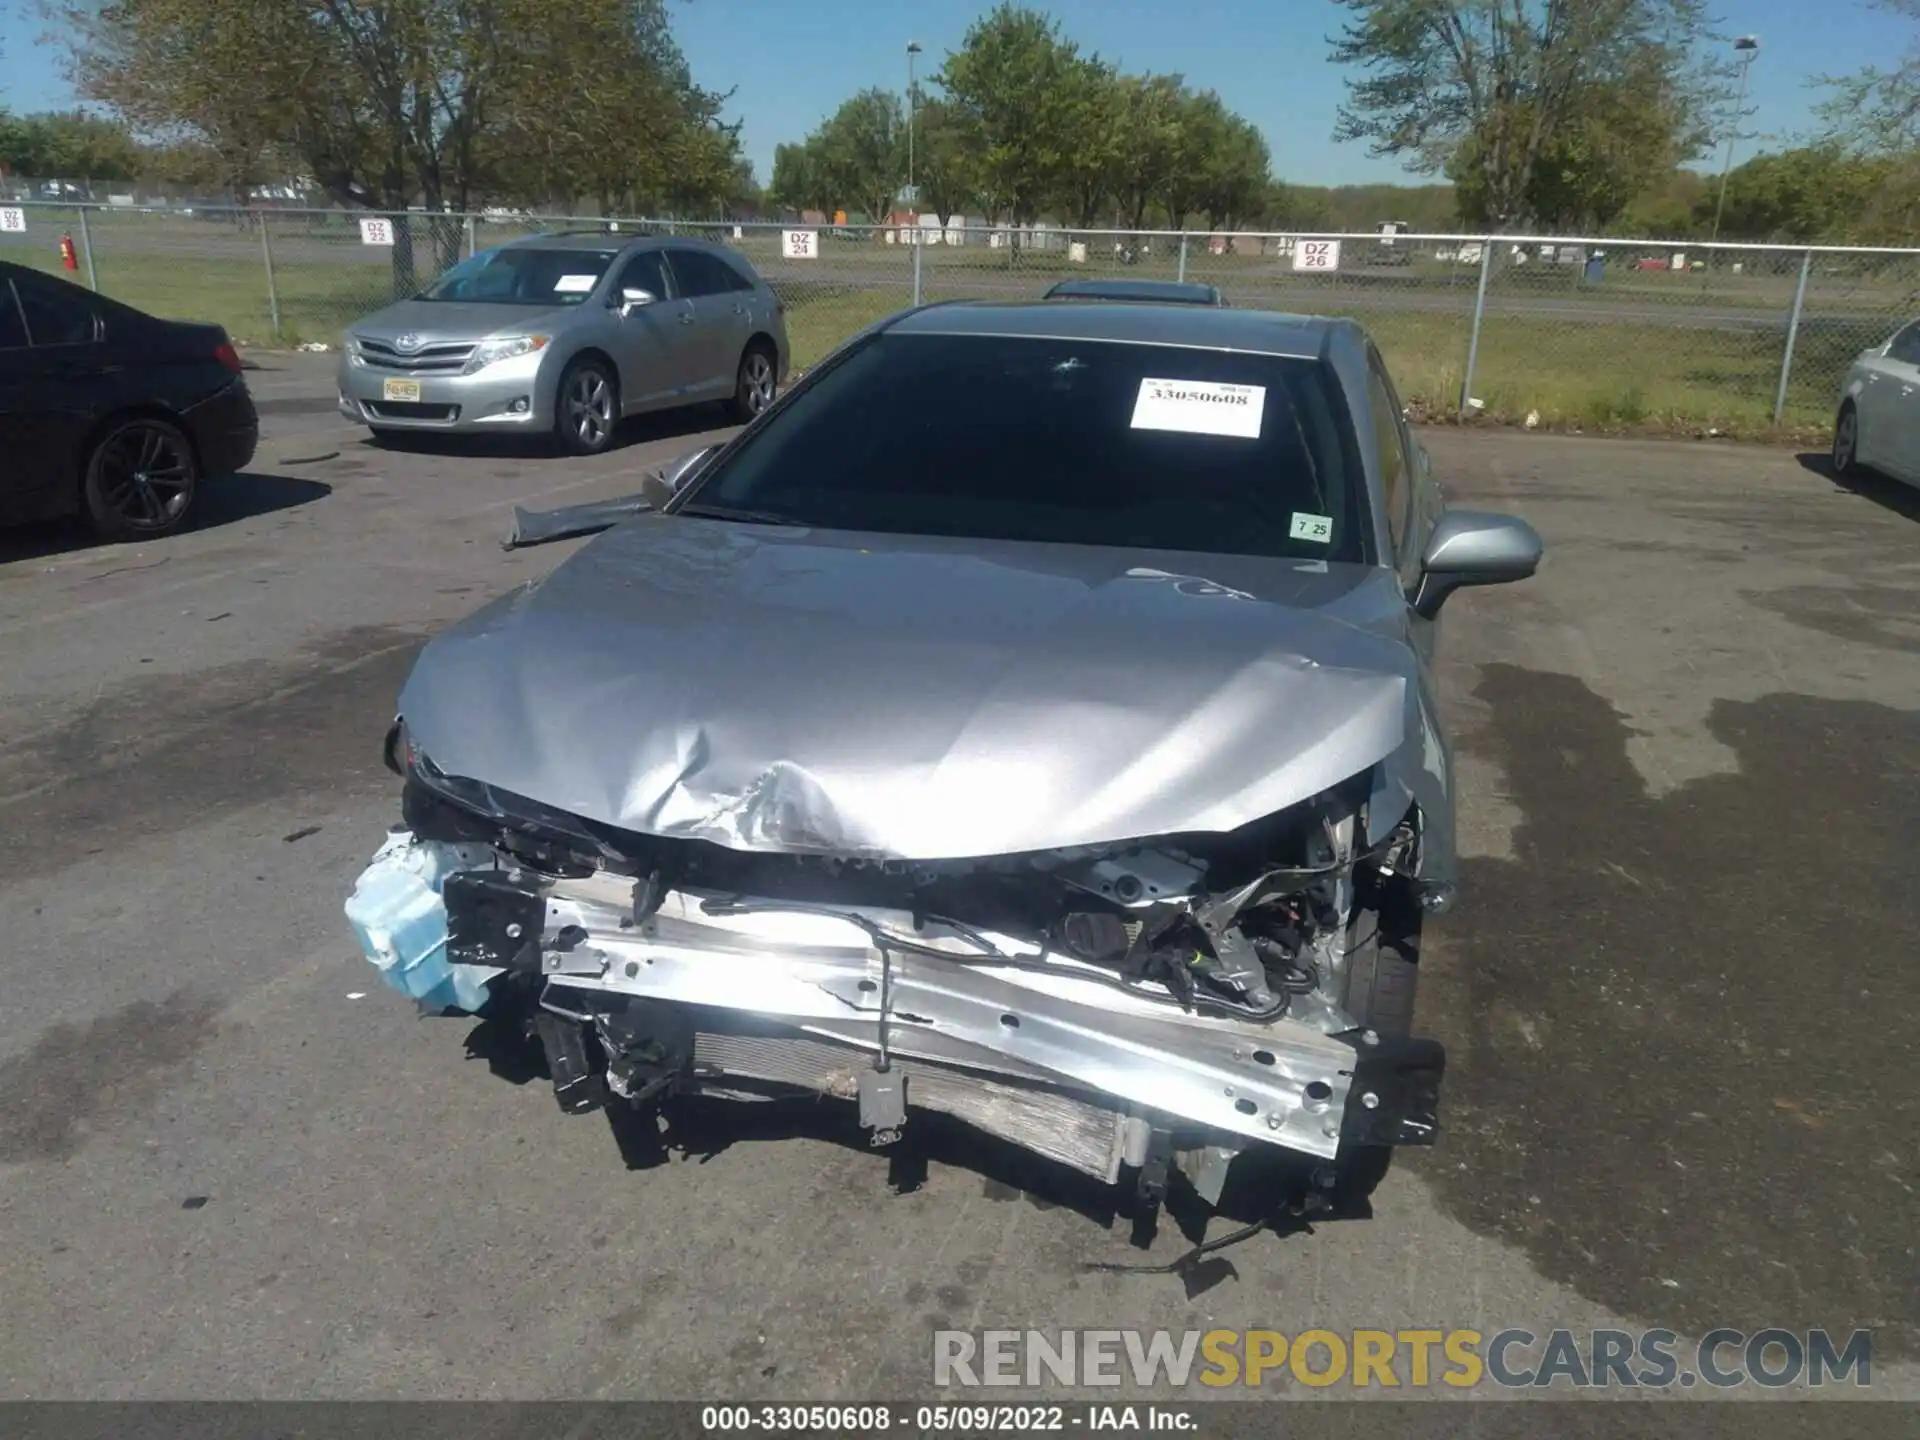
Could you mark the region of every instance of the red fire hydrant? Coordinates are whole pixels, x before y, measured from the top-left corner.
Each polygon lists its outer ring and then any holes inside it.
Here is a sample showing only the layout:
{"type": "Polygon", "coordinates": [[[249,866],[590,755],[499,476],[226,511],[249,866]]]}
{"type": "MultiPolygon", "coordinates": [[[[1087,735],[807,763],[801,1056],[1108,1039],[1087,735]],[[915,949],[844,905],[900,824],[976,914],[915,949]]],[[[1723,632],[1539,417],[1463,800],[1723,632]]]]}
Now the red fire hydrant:
{"type": "Polygon", "coordinates": [[[68,271],[78,271],[77,253],[73,239],[70,233],[62,234],[60,242],[60,248],[63,267],[68,271]]]}

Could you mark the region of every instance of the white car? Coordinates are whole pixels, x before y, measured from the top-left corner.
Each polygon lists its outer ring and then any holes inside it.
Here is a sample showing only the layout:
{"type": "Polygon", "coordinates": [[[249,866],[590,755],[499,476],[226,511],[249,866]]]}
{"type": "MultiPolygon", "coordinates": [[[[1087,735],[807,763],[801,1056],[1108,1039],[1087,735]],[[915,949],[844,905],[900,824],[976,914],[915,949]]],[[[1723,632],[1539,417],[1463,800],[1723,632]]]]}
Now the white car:
{"type": "Polygon", "coordinates": [[[1832,452],[1833,467],[1839,475],[1850,475],[1869,467],[1898,480],[1920,487],[1920,323],[1919,319],[1897,332],[1886,344],[1860,354],[1849,371],[1835,425],[1832,452]]]}

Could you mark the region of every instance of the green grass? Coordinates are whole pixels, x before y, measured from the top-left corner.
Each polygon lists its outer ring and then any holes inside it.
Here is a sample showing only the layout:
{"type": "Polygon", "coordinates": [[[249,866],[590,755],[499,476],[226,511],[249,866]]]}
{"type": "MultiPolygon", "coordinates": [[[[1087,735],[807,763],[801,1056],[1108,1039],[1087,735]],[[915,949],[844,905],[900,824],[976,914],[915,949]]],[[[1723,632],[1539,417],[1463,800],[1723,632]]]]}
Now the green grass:
{"type": "MultiPolygon", "coordinates": [[[[1542,424],[1555,428],[1756,434],[1770,429],[1780,361],[1777,332],[1615,320],[1597,306],[1592,317],[1489,314],[1483,326],[1473,390],[1491,421],[1516,421],[1537,410],[1542,424]]],[[[275,334],[263,263],[244,237],[211,229],[204,242],[157,254],[95,242],[101,291],[159,314],[216,321],[242,342],[259,348],[315,341],[335,344],[343,327],[391,298],[389,269],[350,241],[336,244],[295,237],[275,250],[280,326],[275,334]]],[[[844,262],[830,246],[817,271],[765,265],[783,295],[795,366],[810,367],[849,335],[910,303],[910,253],[849,244],[844,262]]],[[[1468,346],[1472,291],[1462,288],[1458,307],[1443,311],[1397,310],[1376,295],[1354,312],[1377,339],[1406,401],[1437,419],[1457,414],[1468,346]]],[[[1808,319],[1801,332],[1784,425],[1787,434],[1821,429],[1830,422],[1835,393],[1851,356],[1876,337],[1873,324],[1808,319]]],[[[997,252],[949,253],[923,267],[926,299],[962,298],[991,280],[994,294],[1039,294],[1067,266],[1033,255],[1008,268],[997,252]]],[[[1237,302],[1342,314],[1342,289],[1265,284],[1243,269],[1232,293],[1237,302]]],[[[0,254],[58,272],[57,251],[8,246],[0,254]]],[[[1242,265],[1238,257],[1209,257],[1189,273],[1226,284],[1223,267],[1242,265]]],[[[1171,267],[1170,257],[1157,256],[1128,274],[1155,274],[1171,267]]],[[[1349,296],[1367,282],[1342,277],[1349,296]]]]}
{"type": "MultiPolygon", "coordinates": [[[[1536,410],[1545,426],[1600,431],[1693,431],[1707,429],[1748,436],[1770,430],[1779,366],[1775,337],[1762,333],[1491,315],[1483,327],[1473,389],[1492,421],[1515,422],[1536,410]]],[[[1469,335],[1468,316],[1370,311],[1361,317],[1380,346],[1404,400],[1424,415],[1444,419],[1458,410],[1469,335]]],[[[789,294],[787,315],[796,366],[813,364],[847,335],[903,307],[907,296],[820,286],[789,294]]],[[[1829,424],[1833,403],[1827,376],[1802,370],[1791,391],[1782,429],[1789,434],[1829,424]]],[[[927,300],[951,298],[939,291],[928,291],[927,300]]]]}

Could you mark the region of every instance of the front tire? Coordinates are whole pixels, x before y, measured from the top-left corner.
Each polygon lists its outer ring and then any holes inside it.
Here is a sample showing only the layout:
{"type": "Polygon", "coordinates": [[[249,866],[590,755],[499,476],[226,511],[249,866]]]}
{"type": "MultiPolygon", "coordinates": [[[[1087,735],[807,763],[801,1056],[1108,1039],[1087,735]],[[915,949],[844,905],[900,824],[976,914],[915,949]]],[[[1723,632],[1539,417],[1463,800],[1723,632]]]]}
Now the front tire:
{"type": "Polygon", "coordinates": [[[742,356],[737,374],[736,391],[728,406],[730,416],[738,423],[745,424],[750,422],[772,404],[777,388],[777,369],[774,353],[765,343],[756,341],[748,346],[742,356]]]}
{"type": "Polygon", "coordinates": [[[1838,476],[1850,478],[1859,475],[1858,452],[1859,425],[1857,409],[1851,399],[1842,404],[1836,418],[1831,453],[1833,472],[1838,476]]]}
{"type": "Polygon", "coordinates": [[[1375,897],[1370,905],[1357,905],[1353,914],[1341,1005],[1359,1024],[1385,1038],[1408,1038],[1412,1033],[1420,948],[1422,912],[1416,902],[1396,892],[1375,897]]]}
{"type": "Polygon", "coordinates": [[[555,437],[564,453],[583,456],[602,453],[611,446],[619,416],[617,383],[608,368],[598,360],[584,359],[573,362],[562,375],[556,391],[555,437]]]}
{"type": "Polygon", "coordinates": [[[188,522],[196,495],[201,470],[189,439],[178,426],[156,417],[138,416],[113,422],[89,450],[82,474],[82,499],[91,524],[101,537],[116,540],[159,537],[175,532],[188,522]]]}
{"type": "MultiPolygon", "coordinates": [[[[1372,1030],[1381,1040],[1406,1038],[1412,1035],[1423,913],[1417,902],[1399,886],[1372,896],[1369,903],[1355,905],[1349,931],[1349,950],[1340,1005],[1364,1029],[1372,1030]]],[[[1361,1212],[1391,1166],[1393,1146],[1344,1146],[1335,1164],[1336,1180],[1331,1198],[1336,1215],[1361,1212]]]]}

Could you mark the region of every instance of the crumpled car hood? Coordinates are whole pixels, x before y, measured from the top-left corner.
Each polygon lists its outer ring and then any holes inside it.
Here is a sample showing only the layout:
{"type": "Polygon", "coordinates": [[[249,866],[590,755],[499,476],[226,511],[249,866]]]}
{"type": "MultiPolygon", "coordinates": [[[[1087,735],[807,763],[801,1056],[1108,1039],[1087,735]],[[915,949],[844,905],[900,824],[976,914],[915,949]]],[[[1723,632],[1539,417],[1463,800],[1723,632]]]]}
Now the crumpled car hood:
{"type": "Polygon", "coordinates": [[[1392,754],[1431,752],[1434,730],[1423,723],[1414,658],[1394,631],[1404,606],[1391,573],[1367,567],[1088,547],[927,539],[646,515],[600,536],[545,579],[490,604],[428,644],[399,703],[413,740],[439,768],[622,829],[748,850],[935,859],[1040,851],[1180,832],[1227,830],[1300,802],[1392,754]]]}

